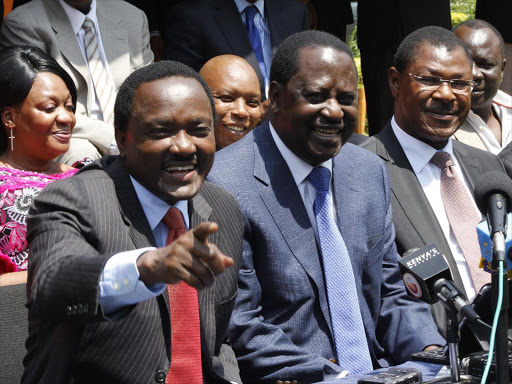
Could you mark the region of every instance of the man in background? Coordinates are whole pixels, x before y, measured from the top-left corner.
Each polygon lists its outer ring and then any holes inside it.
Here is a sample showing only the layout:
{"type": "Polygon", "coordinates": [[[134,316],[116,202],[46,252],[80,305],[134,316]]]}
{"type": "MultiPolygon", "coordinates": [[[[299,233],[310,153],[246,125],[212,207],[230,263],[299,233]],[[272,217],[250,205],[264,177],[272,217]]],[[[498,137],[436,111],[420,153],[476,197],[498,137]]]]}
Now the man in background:
{"type": "Polygon", "coordinates": [[[246,60],[234,55],[221,55],[211,59],[204,65],[199,73],[208,84],[214,98],[217,117],[217,122],[215,128],[215,136],[217,151],[239,140],[258,125],[262,119],[261,95],[259,83],[256,73],[246,60]]]}
{"type": "Polygon", "coordinates": [[[269,84],[269,75],[273,54],[277,48],[286,37],[297,32],[309,29],[309,23],[308,14],[305,6],[296,0],[282,0],[278,1],[266,0],[194,0],[192,1],[182,1],[169,8],[168,17],[165,34],[165,58],[182,62],[198,71],[210,58],[223,54],[234,54],[247,60],[257,73],[261,91],[262,98],[266,100],[266,90],[269,84]]]}
{"type": "Polygon", "coordinates": [[[497,155],[505,147],[512,142],[512,96],[498,89],[502,82],[507,62],[505,58],[505,45],[500,33],[491,25],[481,20],[469,20],[455,27],[453,32],[466,46],[471,54],[473,61],[473,79],[476,83],[472,90],[471,109],[465,121],[453,137],[467,144],[490,152],[497,155]]]}

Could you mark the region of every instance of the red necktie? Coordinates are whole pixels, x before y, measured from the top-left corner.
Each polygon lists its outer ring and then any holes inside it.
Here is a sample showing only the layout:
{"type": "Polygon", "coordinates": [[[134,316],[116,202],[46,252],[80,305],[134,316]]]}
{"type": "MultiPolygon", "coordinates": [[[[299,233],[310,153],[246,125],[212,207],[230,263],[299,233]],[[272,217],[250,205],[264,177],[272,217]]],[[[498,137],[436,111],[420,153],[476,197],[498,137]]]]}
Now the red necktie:
{"type": "MultiPolygon", "coordinates": [[[[200,322],[197,290],[183,282],[179,282],[181,283],[168,285],[169,304],[171,316],[171,356],[171,367],[167,375],[166,384],[179,384],[183,383],[192,384],[203,384],[201,352],[200,322]]],[[[186,228],[180,210],[176,208],[170,208],[162,220],[169,229],[169,233],[166,240],[166,246],[174,241],[182,234],[186,232],[186,228]]]]}

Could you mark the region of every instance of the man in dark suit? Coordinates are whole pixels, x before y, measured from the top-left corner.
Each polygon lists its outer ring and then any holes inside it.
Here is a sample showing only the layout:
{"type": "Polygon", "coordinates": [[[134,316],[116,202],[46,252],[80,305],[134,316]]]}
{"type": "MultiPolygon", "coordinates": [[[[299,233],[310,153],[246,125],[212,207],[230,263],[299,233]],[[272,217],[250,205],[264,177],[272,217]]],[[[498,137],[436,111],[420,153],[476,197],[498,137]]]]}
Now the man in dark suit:
{"type": "MultiPolygon", "coordinates": [[[[362,146],[381,157],[385,161],[391,180],[393,215],[398,251],[402,254],[412,248],[422,247],[435,242],[447,259],[454,282],[470,300],[474,297],[483,283],[490,282],[490,275],[479,268],[480,255],[475,226],[482,219],[473,198],[474,184],[482,174],[491,171],[503,171],[502,165],[494,155],[466,145],[451,138],[464,121],[470,109],[472,82],[472,61],[470,53],[460,40],[451,32],[439,27],[425,27],[414,32],[404,39],[397,51],[393,65],[389,71],[389,86],[395,98],[395,112],[393,118],[380,133],[367,140],[362,146]],[[457,181],[461,191],[454,200],[446,190],[448,172],[452,173],[450,178],[457,181]],[[450,165],[446,164],[442,169],[437,164],[436,157],[450,155],[450,165]],[[451,214],[454,204],[459,214],[457,218],[451,214]],[[459,232],[466,227],[465,234],[459,232]]],[[[441,305],[433,307],[435,318],[440,328],[446,328],[445,312],[441,305]]]]}
{"type": "Polygon", "coordinates": [[[306,7],[297,0],[282,0],[278,1],[266,0],[196,0],[192,1],[182,1],[170,8],[165,35],[165,58],[185,63],[198,71],[210,58],[223,54],[232,54],[242,57],[248,61],[257,73],[260,84],[262,97],[266,98],[265,90],[268,86],[268,76],[273,53],[284,39],[291,34],[304,30],[309,29],[309,21],[306,7]],[[255,7],[257,11],[254,17],[254,25],[258,31],[256,38],[259,39],[260,48],[254,48],[248,34],[248,9],[255,7]],[[264,63],[258,57],[258,49],[261,49],[264,63]]]}
{"type": "Polygon", "coordinates": [[[392,224],[389,185],[384,165],[374,156],[347,142],[357,121],[357,84],[356,71],[350,50],[341,40],[325,32],[307,31],[290,36],[281,45],[274,56],[269,93],[270,121],[255,129],[240,141],[217,153],[217,158],[209,178],[230,191],[240,203],[245,221],[244,249],[238,296],[230,327],[230,339],[236,352],[244,383],[274,383],[278,380],[314,382],[337,376],[345,370],[353,374],[402,362],[414,352],[444,341],[437,331],[427,306],[407,296],[399,272],[392,224]]]}
{"type": "Polygon", "coordinates": [[[213,127],[215,119],[212,96],[206,84],[195,71],[180,63],[167,61],[148,66],[130,75],[119,90],[115,107],[116,138],[120,151],[120,157],[107,157],[85,168],[74,177],[53,184],[41,194],[30,211],[28,237],[31,249],[29,272],[29,333],[23,383],[109,382],[114,383],[204,383],[240,382],[236,360],[226,338],[228,324],[234,304],[239,263],[242,249],[242,216],[237,204],[229,194],[204,180],[213,162],[215,147],[213,127]]]}

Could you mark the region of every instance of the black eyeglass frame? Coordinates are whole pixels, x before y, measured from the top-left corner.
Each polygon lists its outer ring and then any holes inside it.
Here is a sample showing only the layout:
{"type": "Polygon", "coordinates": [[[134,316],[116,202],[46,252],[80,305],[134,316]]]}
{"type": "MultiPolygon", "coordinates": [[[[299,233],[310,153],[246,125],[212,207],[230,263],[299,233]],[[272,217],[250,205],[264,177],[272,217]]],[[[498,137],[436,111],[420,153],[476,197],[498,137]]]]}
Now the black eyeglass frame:
{"type": "Polygon", "coordinates": [[[420,84],[423,89],[428,90],[435,91],[441,87],[443,83],[448,83],[453,93],[460,94],[467,94],[471,92],[476,84],[476,82],[472,80],[457,79],[453,79],[447,80],[437,76],[425,76],[415,75],[411,73],[407,73],[412,76],[417,83],[420,84]],[[433,84],[429,85],[421,82],[428,79],[433,80],[439,82],[439,84],[433,84]],[[464,88],[459,88],[462,86],[464,88]]]}

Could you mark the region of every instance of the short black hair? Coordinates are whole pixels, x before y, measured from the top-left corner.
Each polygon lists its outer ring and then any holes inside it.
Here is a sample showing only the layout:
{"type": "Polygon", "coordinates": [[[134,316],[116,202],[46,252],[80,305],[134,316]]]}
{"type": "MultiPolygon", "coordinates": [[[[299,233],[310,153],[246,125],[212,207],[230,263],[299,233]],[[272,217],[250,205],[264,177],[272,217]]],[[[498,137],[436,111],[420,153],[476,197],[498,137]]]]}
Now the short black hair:
{"type": "MultiPolygon", "coordinates": [[[[16,106],[23,102],[29,94],[37,74],[45,72],[54,74],[62,79],[70,92],[72,99],[73,105],[76,106],[77,98],[77,92],[75,84],[69,74],[59,65],[55,59],[45,52],[38,48],[29,46],[11,46],[0,51],[0,111],[7,107],[16,106]]],[[[1,128],[0,131],[0,154],[3,154],[7,148],[7,136],[3,124],[0,119],[1,128]]]]}
{"type": "Polygon", "coordinates": [[[325,32],[310,30],[293,34],[286,38],[281,44],[273,57],[270,74],[270,82],[275,81],[281,84],[286,85],[289,81],[298,71],[298,61],[299,53],[303,48],[315,46],[330,47],[338,51],[346,53],[353,61],[353,54],[349,47],[345,43],[335,36],[325,32]]]}
{"type": "Polygon", "coordinates": [[[461,27],[464,26],[470,29],[475,30],[486,29],[490,29],[496,35],[499,40],[502,58],[505,58],[505,43],[503,38],[500,32],[491,24],[483,20],[477,19],[469,19],[453,28],[451,32],[454,32],[461,27]]]}
{"type": "Polygon", "coordinates": [[[153,63],[134,72],[127,77],[121,86],[117,94],[114,109],[114,124],[115,128],[125,133],[132,111],[134,94],[140,85],[161,79],[173,77],[177,77],[192,78],[196,80],[201,84],[209,99],[213,116],[213,123],[215,126],[216,120],[216,113],[213,98],[210,90],[207,84],[197,72],[188,66],[179,62],[173,61],[166,60],[153,63]]]}
{"type": "Polygon", "coordinates": [[[392,66],[396,68],[399,72],[403,72],[406,67],[409,63],[417,58],[417,54],[418,48],[422,43],[427,42],[434,46],[443,46],[447,48],[449,52],[459,48],[463,50],[470,63],[472,63],[472,58],[470,53],[466,46],[450,31],[441,27],[435,26],[428,26],[419,29],[406,36],[398,48],[395,54],[392,66]]]}

